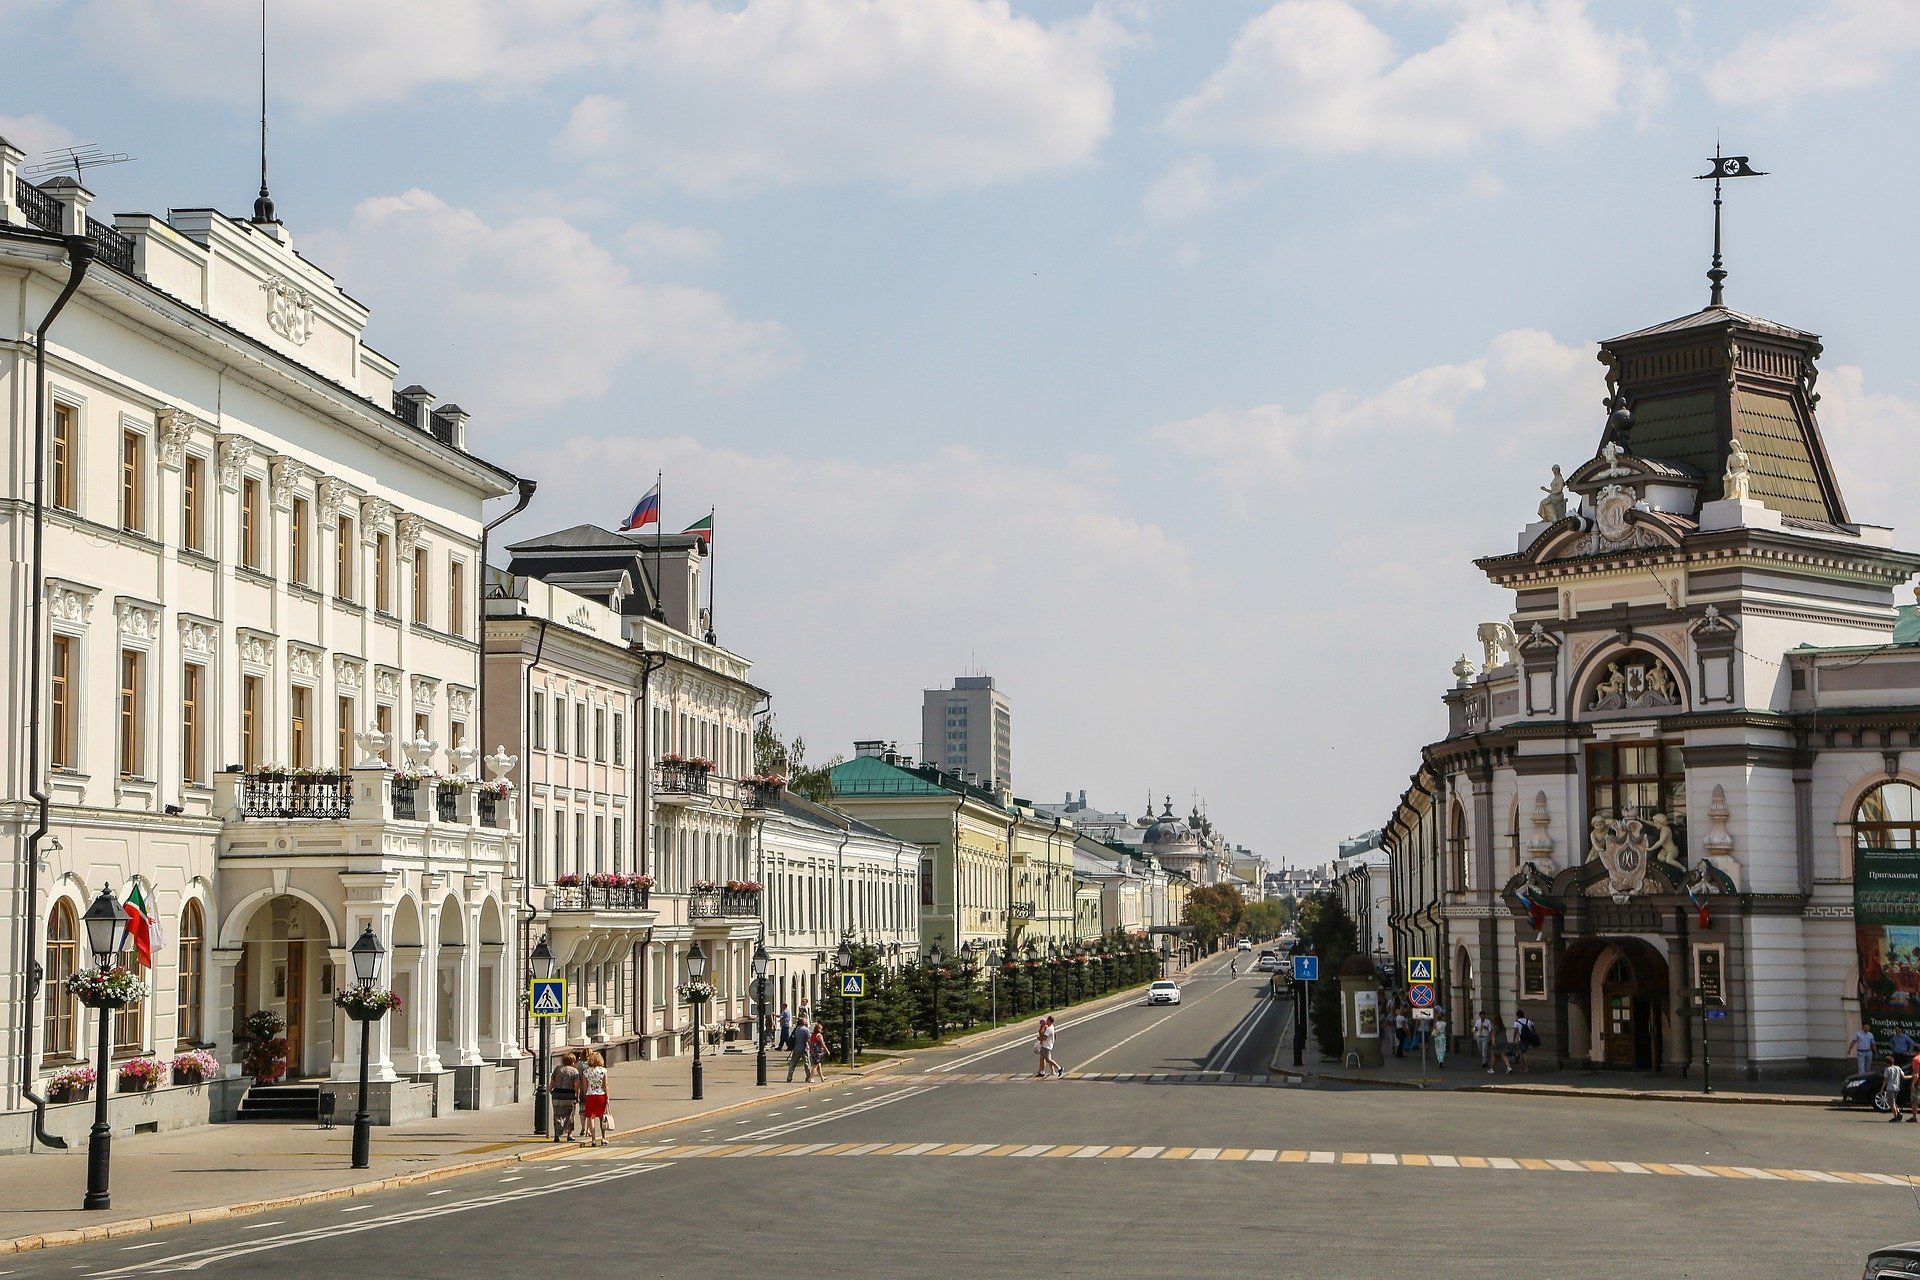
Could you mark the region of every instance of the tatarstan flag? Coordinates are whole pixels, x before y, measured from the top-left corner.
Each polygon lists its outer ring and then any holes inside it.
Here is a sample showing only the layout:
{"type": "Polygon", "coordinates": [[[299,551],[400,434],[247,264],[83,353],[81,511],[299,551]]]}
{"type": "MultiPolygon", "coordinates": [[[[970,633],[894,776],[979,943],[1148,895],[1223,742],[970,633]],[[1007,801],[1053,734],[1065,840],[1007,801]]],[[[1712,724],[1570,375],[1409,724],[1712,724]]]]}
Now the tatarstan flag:
{"type": "Polygon", "coordinates": [[[161,928],[151,917],[140,886],[136,883],[124,905],[124,910],[130,922],[130,937],[144,966],[151,967],[153,963],[152,955],[155,947],[161,944],[161,928]]]}
{"type": "Polygon", "coordinates": [[[705,544],[711,546],[714,534],[714,513],[710,512],[709,516],[702,518],[683,530],[683,534],[690,534],[696,536],[705,544]]]}

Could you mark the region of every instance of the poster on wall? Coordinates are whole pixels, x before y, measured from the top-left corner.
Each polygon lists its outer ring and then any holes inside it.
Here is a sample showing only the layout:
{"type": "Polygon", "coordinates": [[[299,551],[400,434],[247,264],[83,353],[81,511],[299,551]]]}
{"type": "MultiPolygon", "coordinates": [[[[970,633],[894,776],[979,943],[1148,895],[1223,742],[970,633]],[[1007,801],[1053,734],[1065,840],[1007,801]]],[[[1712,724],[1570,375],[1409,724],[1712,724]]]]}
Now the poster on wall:
{"type": "Polygon", "coordinates": [[[1920,1034],[1920,849],[1857,848],[1854,863],[1854,902],[1862,1016],[1876,1036],[1884,1040],[1900,1029],[1920,1034]]]}

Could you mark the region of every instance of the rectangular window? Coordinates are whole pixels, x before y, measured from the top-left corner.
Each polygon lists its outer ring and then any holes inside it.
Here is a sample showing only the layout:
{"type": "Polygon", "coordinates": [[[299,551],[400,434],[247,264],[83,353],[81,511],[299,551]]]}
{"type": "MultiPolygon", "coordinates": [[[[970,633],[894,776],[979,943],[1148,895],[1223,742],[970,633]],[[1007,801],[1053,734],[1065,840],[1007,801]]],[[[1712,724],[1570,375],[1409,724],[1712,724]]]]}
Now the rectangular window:
{"type": "Polygon", "coordinates": [[[594,749],[593,753],[595,761],[604,761],[606,757],[606,739],[607,721],[605,709],[597,706],[594,710],[594,749]]]}
{"type": "MultiPolygon", "coordinates": [[[[113,1052],[116,1056],[136,1054],[143,1048],[144,998],[116,1010],[113,1014],[113,1052]]],[[[121,962],[145,982],[149,981],[138,956],[130,945],[121,962]]],[[[105,1081],[97,1081],[94,1087],[104,1089],[108,1087],[105,1081]]]]}
{"type": "Polygon", "coordinates": [[[243,676],[241,683],[241,752],[243,769],[248,772],[257,772],[262,763],[263,699],[263,683],[259,676],[243,676]]]}
{"type": "Polygon", "coordinates": [[[342,514],[336,522],[336,568],[335,595],[344,600],[356,600],[355,567],[356,543],[353,519],[342,514]]]}
{"type": "Polygon", "coordinates": [[[450,559],[448,569],[448,632],[461,637],[466,634],[465,621],[464,562],[458,559],[450,559]]]}
{"type": "Polygon", "coordinates": [[[297,497],[292,500],[290,523],[290,581],[296,585],[310,587],[312,583],[311,560],[312,527],[310,504],[305,498],[297,497]]]}
{"type": "Polygon", "coordinates": [[[262,508],[262,486],[257,477],[244,477],[241,482],[240,499],[240,524],[241,562],[244,567],[258,571],[264,569],[263,546],[264,514],[262,508]]]}
{"type": "Polygon", "coordinates": [[[614,862],[617,867],[622,860],[621,855],[623,847],[624,823],[622,817],[616,816],[612,818],[612,841],[614,862]]]}
{"type": "Polygon", "coordinates": [[[289,763],[295,768],[310,768],[312,763],[310,730],[312,691],[310,687],[302,685],[294,685],[290,688],[289,707],[289,763]]]}
{"type": "Polygon", "coordinates": [[[399,759],[391,738],[393,731],[393,708],[391,704],[376,704],[375,723],[376,731],[388,738],[387,761],[391,764],[399,759]]]}
{"type": "Polygon", "coordinates": [[[199,664],[189,663],[182,667],[181,719],[181,742],[182,780],[188,783],[204,783],[207,779],[204,756],[206,668],[199,664]]]}
{"type": "Polygon", "coordinates": [[[426,739],[430,741],[430,717],[428,712],[416,712],[413,718],[413,740],[426,739]]]}
{"type": "Polygon", "coordinates": [[[144,727],[142,709],[143,674],[141,654],[132,650],[122,650],[120,658],[119,724],[120,734],[119,775],[124,778],[141,777],[142,773],[144,727]]]}
{"type": "Polygon", "coordinates": [[[585,862],[588,851],[586,828],[586,817],[584,813],[575,813],[574,818],[574,830],[573,835],[575,863],[575,873],[584,874],[588,871],[585,862]]]}
{"type": "Polygon", "coordinates": [[[606,834],[606,822],[603,817],[597,816],[593,820],[594,858],[594,870],[597,872],[607,870],[605,842],[606,834]]]}
{"type": "Polygon", "coordinates": [[[392,551],[390,534],[380,532],[375,534],[375,607],[377,612],[389,614],[393,612],[390,566],[392,551]]]}
{"type": "Polygon", "coordinates": [[[1665,814],[1677,849],[1685,851],[1685,772],[1678,742],[1600,742],[1587,747],[1589,817],[1621,818],[1631,810],[1647,820],[1656,814],[1665,814]]]}
{"type": "Polygon", "coordinates": [[[77,511],[78,444],[77,410],[70,405],[56,404],[52,412],[49,470],[49,500],[54,507],[68,512],[77,511]]]}
{"type": "Polygon", "coordinates": [[[574,703],[574,712],[573,736],[575,753],[585,759],[589,748],[587,728],[587,705],[583,703],[574,703]]]}
{"type": "Polygon", "coordinates": [[[429,586],[427,553],[423,547],[414,551],[412,570],[412,621],[424,625],[428,619],[429,586]]]}
{"type": "Polygon", "coordinates": [[[466,745],[467,733],[467,723],[463,720],[456,719],[449,722],[449,749],[457,749],[466,745]]]}
{"type": "Polygon", "coordinates": [[[71,636],[56,635],[52,638],[50,671],[51,679],[50,700],[49,755],[51,766],[57,769],[77,769],[75,733],[78,689],[76,663],[77,641],[71,636]]]}
{"type": "Polygon", "coordinates": [[[204,553],[206,546],[205,492],[207,460],[197,455],[188,455],[184,463],[182,485],[182,545],[189,550],[204,553]]]}
{"type": "Polygon", "coordinates": [[[544,885],[547,881],[546,871],[547,853],[543,842],[544,832],[544,811],[534,807],[529,813],[529,827],[527,847],[532,856],[532,865],[530,869],[530,883],[544,885]]]}
{"type": "Polygon", "coordinates": [[[531,749],[545,749],[544,721],[545,717],[545,694],[535,691],[530,697],[529,724],[529,743],[531,749]]]}
{"type": "Polygon", "coordinates": [[[354,698],[342,696],[337,699],[336,767],[343,772],[351,768],[354,762],[353,747],[356,708],[354,698]]]}
{"type": "Polygon", "coordinates": [[[611,747],[613,763],[617,766],[625,764],[626,757],[625,746],[625,718],[623,712],[614,711],[612,721],[612,738],[611,747]]]}
{"type": "Polygon", "coordinates": [[[923,854],[920,863],[920,900],[922,906],[930,907],[935,905],[935,888],[934,857],[930,854],[923,854]]]}
{"type": "Polygon", "coordinates": [[[566,734],[567,722],[567,704],[565,698],[557,694],[554,699],[553,730],[553,750],[559,754],[565,754],[567,750],[566,734]]]}
{"type": "Polygon", "coordinates": [[[145,531],[144,439],[138,432],[124,430],[122,443],[121,512],[121,526],[124,530],[137,533],[145,531]]]}

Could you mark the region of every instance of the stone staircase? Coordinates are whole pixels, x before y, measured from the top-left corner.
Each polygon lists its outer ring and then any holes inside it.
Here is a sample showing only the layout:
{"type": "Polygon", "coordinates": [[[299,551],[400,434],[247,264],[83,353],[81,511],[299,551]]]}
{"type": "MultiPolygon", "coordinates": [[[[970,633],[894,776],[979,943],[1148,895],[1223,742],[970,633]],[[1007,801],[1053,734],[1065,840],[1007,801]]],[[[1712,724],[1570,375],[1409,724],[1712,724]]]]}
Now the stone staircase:
{"type": "Polygon", "coordinates": [[[241,1101],[235,1120],[243,1122],[292,1123],[316,1124],[319,1120],[320,1088],[314,1084],[279,1084],[275,1085],[253,1085],[241,1101]]]}

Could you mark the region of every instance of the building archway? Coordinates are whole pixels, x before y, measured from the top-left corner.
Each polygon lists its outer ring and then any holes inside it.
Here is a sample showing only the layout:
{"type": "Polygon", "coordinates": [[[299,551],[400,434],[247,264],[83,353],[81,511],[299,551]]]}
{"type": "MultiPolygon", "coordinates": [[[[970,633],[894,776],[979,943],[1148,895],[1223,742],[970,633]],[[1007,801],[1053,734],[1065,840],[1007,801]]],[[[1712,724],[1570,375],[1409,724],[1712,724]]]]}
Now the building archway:
{"type": "Polygon", "coordinates": [[[1619,936],[1582,939],[1569,948],[1560,966],[1558,987],[1586,1010],[1586,1058],[1593,1064],[1616,1069],[1653,1070],[1664,1060],[1666,1028],[1670,1005],[1668,964],[1658,948],[1641,937],[1619,936]]]}
{"type": "Polygon", "coordinates": [[[1451,1029],[1454,1034],[1470,1034],[1478,1013],[1477,1009],[1473,957],[1464,945],[1456,948],[1453,970],[1456,993],[1450,1019],[1451,1029]]]}
{"type": "Polygon", "coordinates": [[[230,916],[229,928],[238,923],[240,956],[233,971],[236,1037],[241,1036],[247,1015],[267,1011],[284,1021],[287,1079],[305,1079],[326,1076],[333,1061],[336,1023],[332,1001],[335,977],[330,947],[334,934],[332,922],[304,896],[278,894],[259,898],[241,923],[230,916]]]}

